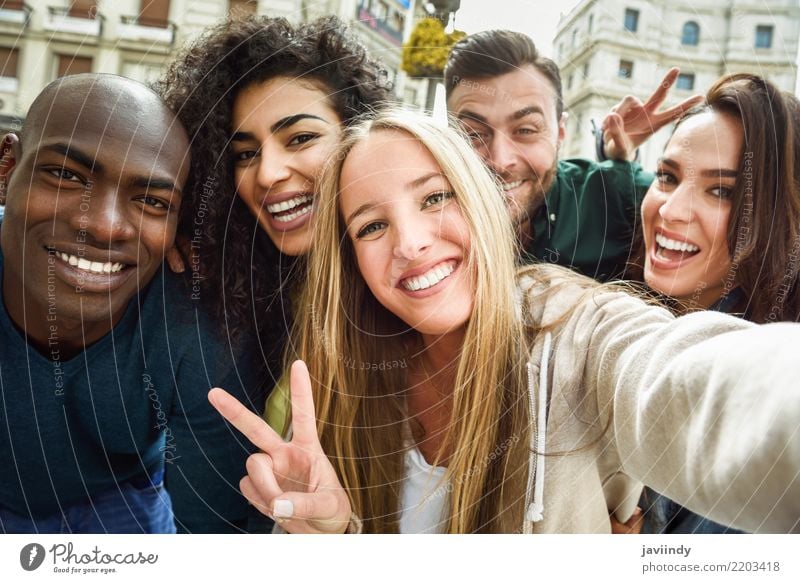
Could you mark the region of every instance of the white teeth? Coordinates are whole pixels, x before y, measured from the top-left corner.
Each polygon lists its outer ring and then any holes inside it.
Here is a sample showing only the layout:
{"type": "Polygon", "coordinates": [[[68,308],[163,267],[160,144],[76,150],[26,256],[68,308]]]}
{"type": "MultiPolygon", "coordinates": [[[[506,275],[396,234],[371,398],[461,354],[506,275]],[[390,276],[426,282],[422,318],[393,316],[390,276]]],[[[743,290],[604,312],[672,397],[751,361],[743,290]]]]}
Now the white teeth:
{"type": "Polygon", "coordinates": [[[667,249],[685,252],[694,252],[699,251],[699,247],[690,243],[673,240],[666,237],[660,234],[656,234],[655,238],[658,245],[667,249]]]}
{"type": "Polygon", "coordinates": [[[451,260],[436,266],[424,274],[406,279],[402,282],[402,286],[409,291],[417,291],[423,289],[427,289],[434,286],[444,279],[451,275],[455,268],[456,262],[451,260]]]}
{"type": "Polygon", "coordinates": [[[272,214],[289,210],[312,200],[311,195],[298,195],[298,196],[283,202],[272,204],[266,206],[268,212],[272,214]]]}
{"type": "Polygon", "coordinates": [[[94,273],[103,274],[115,273],[121,271],[124,267],[124,263],[114,262],[107,262],[103,263],[99,262],[91,261],[76,256],[61,252],[55,251],[54,253],[58,258],[72,266],[87,271],[94,273]]]}
{"type": "Polygon", "coordinates": [[[523,183],[523,180],[518,180],[518,181],[503,183],[502,186],[503,190],[506,191],[511,190],[518,187],[519,186],[523,183]]]}
{"type": "Polygon", "coordinates": [[[311,211],[311,206],[307,206],[294,212],[287,215],[273,216],[276,221],[283,222],[289,222],[295,219],[300,216],[304,215],[311,211]]]}

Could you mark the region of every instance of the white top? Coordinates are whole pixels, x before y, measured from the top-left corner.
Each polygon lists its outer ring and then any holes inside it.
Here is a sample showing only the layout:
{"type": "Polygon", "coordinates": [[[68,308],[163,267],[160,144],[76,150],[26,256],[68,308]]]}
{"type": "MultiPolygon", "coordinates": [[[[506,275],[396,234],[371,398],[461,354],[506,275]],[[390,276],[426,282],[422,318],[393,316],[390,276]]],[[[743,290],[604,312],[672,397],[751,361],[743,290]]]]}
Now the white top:
{"type": "Polygon", "coordinates": [[[400,495],[400,504],[401,514],[399,531],[403,534],[418,534],[422,533],[435,534],[445,532],[446,524],[446,511],[449,501],[450,483],[444,480],[446,468],[438,466],[432,466],[426,462],[421,452],[416,447],[407,451],[405,458],[405,473],[400,495]]]}

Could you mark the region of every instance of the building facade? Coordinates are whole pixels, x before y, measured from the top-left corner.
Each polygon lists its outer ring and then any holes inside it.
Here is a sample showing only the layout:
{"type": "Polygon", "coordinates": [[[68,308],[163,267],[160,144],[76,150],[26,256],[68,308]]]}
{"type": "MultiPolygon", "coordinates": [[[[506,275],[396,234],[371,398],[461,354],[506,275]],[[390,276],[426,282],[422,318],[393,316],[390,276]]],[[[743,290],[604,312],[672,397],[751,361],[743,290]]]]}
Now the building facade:
{"type": "Polygon", "coordinates": [[[103,72],[123,75],[145,82],[157,79],[181,45],[234,11],[284,17],[294,22],[305,22],[322,15],[333,14],[350,23],[370,51],[384,61],[392,79],[398,76],[402,43],[410,28],[415,0],[39,0],[4,1],[0,2],[0,128],[8,130],[18,126],[33,99],[46,84],[62,75],[86,72],[103,72]]]}
{"type": "MultiPolygon", "coordinates": [[[[706,91],[716,79],[727,72],[751,72],[764,76],[786,91],[794,91],[797,75],[798,38],[800,34],[800,0],[583,0],[560,20],[554,42],[555,58],[561,69],[566,109],[569,113],[567,137],[561,153],[562,157],[595,157],[592,119],[599,125],[611,107],[629,93],[643,100],[652,93],[668,69],[673,66],[680,66],[681,74],[666,103],[675,103],[692,95],[706,91]]],[[[654,168],[672,129],[664,128],[640,149],[641,160],[646,168],[654,168]]]]}

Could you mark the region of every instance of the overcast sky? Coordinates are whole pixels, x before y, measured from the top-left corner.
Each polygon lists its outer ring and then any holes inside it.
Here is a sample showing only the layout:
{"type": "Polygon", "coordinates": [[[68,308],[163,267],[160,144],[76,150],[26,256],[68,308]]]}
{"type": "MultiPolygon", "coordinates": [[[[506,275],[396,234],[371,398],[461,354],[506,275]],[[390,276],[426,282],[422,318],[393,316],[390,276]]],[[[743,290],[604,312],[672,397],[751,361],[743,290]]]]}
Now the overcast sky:
{"type": "MultiPolygon", "coordinates": [[[[541,52],[549,57],[553,57],[552,42],[561,13],[567,14],[580,0],[461,0],[461,6],[456,19],[456,27],[468,33],[497,28],[514,30],[528,34],[532,38],[541,52]]],[[[795,93],[800,95],[800,75],[795,93]]],[[[761,0],[755,0],[758,5],[761,0]]]]}
{"type": "Polygon", "coordinates": [[[540,51],[548,56],[552,56],[552,42],[561,12],[568,13],[571,8],[578,4],[578,0],[461,0],[461,7],[457,14],[456,27],[468,33],[497,28],[514,30],[528,34],[533,39],[540,51]]]}

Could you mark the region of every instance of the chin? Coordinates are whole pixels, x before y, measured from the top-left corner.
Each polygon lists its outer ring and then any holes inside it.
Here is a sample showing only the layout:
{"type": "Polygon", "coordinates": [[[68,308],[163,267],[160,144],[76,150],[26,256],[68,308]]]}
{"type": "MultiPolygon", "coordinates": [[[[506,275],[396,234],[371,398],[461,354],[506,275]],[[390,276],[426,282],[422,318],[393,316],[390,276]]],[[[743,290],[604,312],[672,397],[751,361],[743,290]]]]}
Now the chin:
{"type": "Polygon", "coordinates": [[[309,252],[311,245],[311,237],[309,232],[301,236],[292,236],[288,237],[279,235],[275,237],[270,234],[270,238],[280,253],[287,256],[294,257],[302,256],[309,252]]]}

